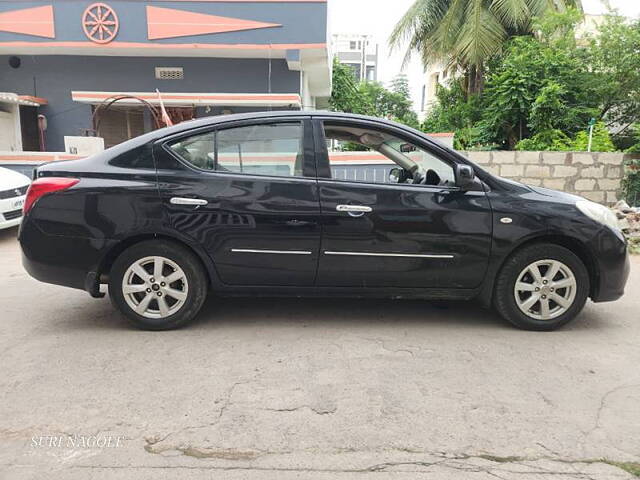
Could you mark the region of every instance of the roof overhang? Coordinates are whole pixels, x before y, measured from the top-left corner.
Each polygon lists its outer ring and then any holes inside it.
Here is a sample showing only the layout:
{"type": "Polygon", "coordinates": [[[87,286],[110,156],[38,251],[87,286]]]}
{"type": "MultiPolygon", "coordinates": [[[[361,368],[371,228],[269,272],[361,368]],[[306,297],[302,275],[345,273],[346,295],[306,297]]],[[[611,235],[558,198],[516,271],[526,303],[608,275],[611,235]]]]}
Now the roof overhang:
{"type": "MultiPolygon", "coordinates": [[[[169,93],[161,92],[161,99],[165,106],[185,107],[196,106],[217,106],[234,107],[241,106],[301,108],[301,97],[298,93],[284,94],[224,93],[169,93]]],[[[154,105],[160,105],[160,98],[156,92],[112,92],[90,91],[71,91],[73,101],[88,104],[99,104],[119,96],[128,97],[118,101],[116,105],[123,105],[138,106],[142,104],[141,100],[154,105]]]]}
{"type": "Polygon", "coordinates": [[[19,95],[15,93],[7,92],[0,92],[0,103],[6,103],[17,104],[23,106],[39,107],[48,103],[46,99],[38,97],[27,95],[19,95]]]}
{"type": "Polygon", "coordinates": [[[258,44],[219,44],[197,43],[154,43],[113,41],[107,44],[100,45],[92,42],[78,41],[42,41],[38,42],[18,41],[0,42],[0,54],[45,55],[85,55],[108,56],[165,56],[227,58],[285,58],[287,50],[302,50],[316,52],[327,52],[327,43],[258,44]]]}

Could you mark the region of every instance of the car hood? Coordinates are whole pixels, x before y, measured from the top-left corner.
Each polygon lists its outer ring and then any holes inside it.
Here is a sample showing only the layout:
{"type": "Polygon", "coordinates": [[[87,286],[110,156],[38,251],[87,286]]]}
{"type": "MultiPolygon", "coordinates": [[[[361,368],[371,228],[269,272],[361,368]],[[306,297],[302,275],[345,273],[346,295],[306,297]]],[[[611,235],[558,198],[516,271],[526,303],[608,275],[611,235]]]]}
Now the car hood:
{"type": "Polygon", "coordinates": [[[18,172],[2,167],[0,167],[0,191],[8,190],[14,188],[18,188],[30,184],[31,180],[26,176],[18,172]]]}

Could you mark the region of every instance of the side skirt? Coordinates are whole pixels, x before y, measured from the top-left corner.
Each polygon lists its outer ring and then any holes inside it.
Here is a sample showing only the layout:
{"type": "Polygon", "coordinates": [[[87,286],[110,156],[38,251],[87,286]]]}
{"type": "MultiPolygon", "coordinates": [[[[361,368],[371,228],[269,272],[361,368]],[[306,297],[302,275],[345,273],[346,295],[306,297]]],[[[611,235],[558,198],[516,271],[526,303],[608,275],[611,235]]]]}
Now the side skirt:
{"type": "Polygon", "coordinates": [[[250,296],[265,297],[323,297],[356,298],[374,298],[448,300],[472,300],[478,296],[480,289],[433,289],[425,288],[421,289],[401,288],[356,288],[306,287],[283,287],[271,286],[265,287],[243,286],[230,288],[215,289],[215,295],[230,297],[246,297],[250,296]]]}

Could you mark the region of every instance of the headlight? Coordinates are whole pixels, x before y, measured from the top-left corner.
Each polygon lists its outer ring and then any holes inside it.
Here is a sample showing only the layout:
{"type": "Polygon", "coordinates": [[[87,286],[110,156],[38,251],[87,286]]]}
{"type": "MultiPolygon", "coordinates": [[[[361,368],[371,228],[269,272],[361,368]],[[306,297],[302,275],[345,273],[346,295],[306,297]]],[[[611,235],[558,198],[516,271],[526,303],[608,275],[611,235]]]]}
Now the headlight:
{"type": "Polygon", "coordinates": [[[619,231],[620,229],[616,215],[608,208],[597,203],[586,200],[580,200],[576,202],[576,206],[583,214],[600,223],[609,227],[614,230],[619,231]]]}

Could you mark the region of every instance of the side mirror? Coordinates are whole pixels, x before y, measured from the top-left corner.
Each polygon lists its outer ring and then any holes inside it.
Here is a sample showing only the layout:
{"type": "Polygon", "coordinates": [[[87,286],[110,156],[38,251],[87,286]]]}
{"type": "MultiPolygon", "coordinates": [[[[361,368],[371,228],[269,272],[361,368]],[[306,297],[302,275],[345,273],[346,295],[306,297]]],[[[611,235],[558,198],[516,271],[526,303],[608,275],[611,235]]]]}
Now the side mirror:
{"type": "Polygon", "coordinates": [[[405,171],[401,168],[400,168],[395,167],[390,170],[388,175],[389,183],[401,183],[406,179],[406,175],[405,171]]]}
{"type": "Polygon", "coordinates": [[[470,166],[465,164],[456,164],[456,186],[463,190],[467,190],[473,185],[475,178],[475,173],[474,169],[470,166]]]}
{"type": "Polygon", "coordinates": [[[395,167],[389,170],[389,183],[402,183],[406,182],[409,175],[404,168],[395,167]]]}

